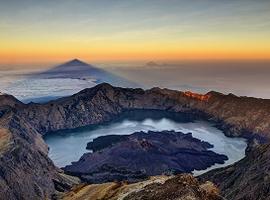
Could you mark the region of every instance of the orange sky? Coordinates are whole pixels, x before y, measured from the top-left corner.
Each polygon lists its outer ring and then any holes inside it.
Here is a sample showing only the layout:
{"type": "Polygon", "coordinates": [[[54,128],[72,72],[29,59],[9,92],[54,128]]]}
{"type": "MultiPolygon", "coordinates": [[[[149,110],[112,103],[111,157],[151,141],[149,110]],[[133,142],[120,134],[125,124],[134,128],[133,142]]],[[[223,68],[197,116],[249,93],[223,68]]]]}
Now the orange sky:
{"type": "Polygon", "coordinates": [[[0,64],[42,62],[57,62],[77,58],[94,61],[126,60],[172,60],[195,59],[270,59],[270,2],[265,1],[259,2],[254,2],[250,0],[230,2],[218,2],[213,0],[189,1],[180,0],[170,4],[162,0],[157,0],[154,4],[140,0],[136,3],[124,1],[111,2],[89,1],[73,1],[69,0],[61,2],[61,0],[56,2],[25,1],[24,4],[20,1],[1,3],[0,12],[0,64]]]}

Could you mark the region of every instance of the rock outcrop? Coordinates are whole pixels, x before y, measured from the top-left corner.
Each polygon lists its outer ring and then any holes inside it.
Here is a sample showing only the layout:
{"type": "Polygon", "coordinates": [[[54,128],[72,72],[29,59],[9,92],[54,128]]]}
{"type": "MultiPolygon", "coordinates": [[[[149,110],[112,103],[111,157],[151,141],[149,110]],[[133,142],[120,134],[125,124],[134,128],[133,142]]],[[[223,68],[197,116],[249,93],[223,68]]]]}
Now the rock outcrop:
{"type": "Polygon", "coordinates": [[[65,194],[62,198],[65,200],[96,200],[100,199],[107,200],[120,200],[118,199],[127,200],[155,200],[159,199],[174,200],[220,200],[224,199],[219,195],[219,191],[215,185],[210,182],[200,182],[190,175],[184,174],[182,175],[178,175],[174,177],[162,176],[151,177],[151,179],[144,181],[136,183],[129,184],[116,182],[112,182],[100,184],[82,185],[73,188],[69,193],[65,194]]]}
{"type": "Polygon", "coordinates": [[[11,96],[0,96],[9,101],[1,101],[0,109],[3,114],[0,119],[0,199],[7,200],[25,200],[48,199],[52,199],[56,193],[56,187],[60,191],[64,192],[68,189],[70,189],[73,184],[79,182],[74,178],[69,178],[69,176],[63,174],[63,171],[54,166],[53,162],[47,157],[48,147],[44,142],[41,135],[26,121],[22,118],[19,117],[13,112],[22,104],[11,96]]]}
{"type": "Polygon", "coordinates": [[[56,176],[57,172],[56,168],[47,156],[47,148],[40,135],[35,132],[35,130],[31,129],[27,123],[15,117],[11,117],[7,124],[1,120],[1,140],[4,136],[4,145],[1,141],[0,164],[0,199],[36,199],[49,198],[51,194],[55,193],[54,185],[52,181],[56,176]]]}
{"type": "Polygon", "coordinates": [[[155,183],[148,185],[138,192],[134,192],[126,196],[123,200],[145,200],[143,199],[152,200],[161,199],[176,200],[180,199],[187,200],[192,200],[190,199],[199,200],[222,200],[222,198],[219,194],[219,191],[212,183],[208,182],[201,183],[194,178],[190,175],[182,175],[174,177],[168,180],[163,184],[155,183]]]}
{"type": "Polygon", "coordinates": [[[247,199],[248,200],[269,200],[270,198],[270,144],[262,145],[259,147],[248,153],[246,157],[240,161],[230,166],[224,168],[213,170],[199,177],[203,180],[208,180],[212,181],[217,184],[221,191],[223,196],[228,199],[239,200],[247,199]]]}
{"type": "Polygon", "coordinates": [[[228,159],[227,156],[218,154],[212,151],[208,150],[212,145],[206,142],[200,141],[199,139],[193,138],[191,134],[185,134],[180,132],[168,131],[156,132],[150,131],[148,132],[137,132],[130,135],[117,136],[113,135],[100,137],[96,139],[88,145],[88,148],[93,148],[94,153],[87,153],[82,156],[79,161],[75,162],[64,168],[65,172],[70,174],[79,176],[83,180],[92,183],[98,183],[114,181],[127,181],[132,182],[142,180],[148,177],[163,174],[167,174],[190,173],[194,170],[202,170],[216,163],[222,164],[228,159]]]}

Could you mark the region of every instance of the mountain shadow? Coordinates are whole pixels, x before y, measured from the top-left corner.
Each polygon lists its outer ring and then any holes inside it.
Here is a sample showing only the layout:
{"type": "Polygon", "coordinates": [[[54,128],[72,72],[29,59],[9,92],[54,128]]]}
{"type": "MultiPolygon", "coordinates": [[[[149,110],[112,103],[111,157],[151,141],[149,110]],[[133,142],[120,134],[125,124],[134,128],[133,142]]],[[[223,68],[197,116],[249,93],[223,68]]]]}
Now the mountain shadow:
{"type": "Polygon", "coordinates": [[[67,78],[76,79],[87,80],[91,80],[97,84],[105,82],[109,83],[116,86],[133,87],[139,87],[139,84],[135,83],[117,75],[105,70],[94,66],[84,62],[77,59],[72,60],[65,63],[52,68],[46,71],[41,72],[33,75],[32,78],[44,78],[48,79],[59,78],[67,78]]]}

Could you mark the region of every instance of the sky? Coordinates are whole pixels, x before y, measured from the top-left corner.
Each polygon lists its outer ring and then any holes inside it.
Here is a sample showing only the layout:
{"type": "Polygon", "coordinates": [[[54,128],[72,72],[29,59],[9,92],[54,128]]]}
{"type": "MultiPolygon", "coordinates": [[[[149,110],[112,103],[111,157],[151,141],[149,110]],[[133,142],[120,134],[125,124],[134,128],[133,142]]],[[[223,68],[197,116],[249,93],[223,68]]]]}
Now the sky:
{"type": "Polygon", "coordinates": [[[214,59],[270,59],[270,0],[128,0],[23,0],[0,0],[0,63],[55,62],[76,58],[95,61],[116,60],[157,60],[214,59]]]}

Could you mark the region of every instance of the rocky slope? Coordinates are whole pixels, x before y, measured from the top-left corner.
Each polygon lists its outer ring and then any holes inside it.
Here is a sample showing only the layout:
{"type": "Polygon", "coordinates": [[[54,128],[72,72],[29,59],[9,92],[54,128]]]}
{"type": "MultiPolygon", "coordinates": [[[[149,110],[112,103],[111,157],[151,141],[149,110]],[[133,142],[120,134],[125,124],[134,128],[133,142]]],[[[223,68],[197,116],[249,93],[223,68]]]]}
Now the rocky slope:
{"type": "Polygon", "coordinates": [[[85,181],[92,183],[98,183],[114,181],[114,180],[121,181],[125,180],[131,182],[142,180],[150,176],[165,174],[190,173],[194,170],[202,170],[215,164],[216,163],[222,164],[228,159],[227,156],[218,154],[208,149],[213,147],[210,143],[204,142],[192,137],[192,134],[185,134],[180,132],[168,131],[156,132],[151,131],[147,132],[137,132],[130,135],[124,135],[115,137],[115,135],[103,136],[96,139],[88,145],[88,148],[94,147],[94,152],[84,154],[79,161],[75,162],[70,165],[65,167],[64,171],[73,175],[77,175],[85,181]]]}
{"type": "MultiPolygon", "coordinates": [[[[268,174],[269,164],[264,160],[269,157],[267,153],[263,153],[263,156],[259,156],[256,152],[255,148],[250,148],[254,145],[267,142],[270,137],[270,100],[266,100],[246,97],[238,97],[231,94],[225,95],[215,92],[210,92],[205,95],[200,95],[192,93],[185,93],[172,90],[155,88],[145,91],[141,89],[130,89],[114,87],[108,84],[101,84],[93,88],[86,89],[70,97],[63,98],[44,104],[23,104],[10,95],[0,95],[0,125],[1,129],[0,166],[0,198],[5,197],[12,199],[39,199],[50,198],[55,193],[55,189],[63,191],[66,186],[70,186],[69,181],[62,180],[62,176],[59,176],[58,170],[53,164],[47,156],[47,148],[40,136],[52,131],[67,129],[102,123],[110,120],[127,110],[136,109],[151,109],[164,110],[174,112],[182,112],[200,119],[205,119],[216,122],[219,127],[229,136],[238,136],[248,138],[250,146],[248,150],[251,155],[255,153],[257,159],[248,159],[234,165],[233,175],[227,178],[223,178],[219,182],[216,174],[226,174],[226,167],[225,171],[214,171],[209,178],[218,183],[223,192],[234,191],[234,194],[240,194],[243,188],[241,184],[236,184],[246,176],[246,171],[251,170],[250,173],[254,175],[253,184],[259,194],[268,194],[269,188],[263,186],[264,182],[260,179],[255,178],[255,174],[268,174]],[[227,183],[231,182],[235,184],[233,189],[227,183]],[[259,164],[266,164],[262,169],[259,164]]],[[[267,176],[260,176],[265,177],[264,181],[268,180],[267,176]]],[[[245,199],[252,199],[251,196],[245,199]]]]}
{"type": "Polygon", "coordinates": [[[1,92],[0,99],[0,117],[1,117],[6,113],[10,111],[15,109],[15,108],[23,106],[23,103],[22,103],[14,97],[10,95],[2,93],[1,92]]]}
{"type": "Polygon", "coordinates": [[[82,185],[73,188],[73,190],[62,197],[65,200],[96,200],[100,199],[107,200],[153,200],[161,199],[172,200],[222,200],[222,198],[219,194],[219,190],[212,183],[208,182],[200,182],[190,175],[184,175],[186,174],[173,177],[160,176],[158,177],[153,177],[149,180],[131,184],[121,183],[106,183],[102,184],[82,185]]]}
{"type": "Polygon", "coordinates": [[[247,199],[248,200],[270,200],[270,144],[266,144],[268,145],[263,145],[248,153],[246,157],[240,161],[231,166],[220,169],[213,170],[199,177],[203,180],[210,180],[217,184],[221,191],[223,196],[228,199],[239,200],[247,199]]]}
{"type": "Polygon", "coordinates": [[[19,199],[21,200],[48,199],[52,198],[56,193],[56,188],[62,192],[71,187],[74,183],[78,183],[77,179],[71,179],[60,170],[56,168],[47,155],[48,149],[41,136],[28,122],[14,114],[15,108],[22,104],[11,96],[1,96],[2,99],[0,109],[2,113],[0,120],[0,199],[7,200],[19,199]]]}

